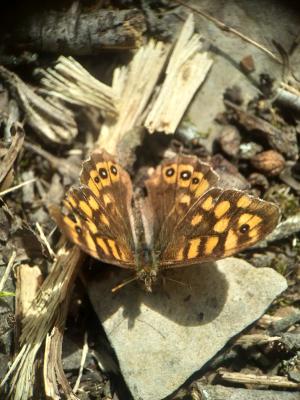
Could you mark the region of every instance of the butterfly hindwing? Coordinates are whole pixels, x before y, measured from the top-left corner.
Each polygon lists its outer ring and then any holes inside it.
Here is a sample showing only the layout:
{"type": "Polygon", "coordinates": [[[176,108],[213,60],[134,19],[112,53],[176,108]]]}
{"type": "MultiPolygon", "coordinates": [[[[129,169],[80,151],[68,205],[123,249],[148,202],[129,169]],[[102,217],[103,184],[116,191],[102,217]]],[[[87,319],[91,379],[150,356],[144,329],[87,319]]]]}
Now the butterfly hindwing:
{"type": "Polygon", "coordinates": [[[172,237],[165,249],[160,255],[159,263],[162,268],[179,266],[204,262],[223,258],[234,254],[253,245],[262,239],[274,229],[278,221],[279,215],[279,211],[277,206],[259,199],[250,196],[243,192],[236,190],[225,190],[218,188],[213,188],[204,195],[188,212],[185,216],[184,220],[180,221],[174,229],[172,237]]]}

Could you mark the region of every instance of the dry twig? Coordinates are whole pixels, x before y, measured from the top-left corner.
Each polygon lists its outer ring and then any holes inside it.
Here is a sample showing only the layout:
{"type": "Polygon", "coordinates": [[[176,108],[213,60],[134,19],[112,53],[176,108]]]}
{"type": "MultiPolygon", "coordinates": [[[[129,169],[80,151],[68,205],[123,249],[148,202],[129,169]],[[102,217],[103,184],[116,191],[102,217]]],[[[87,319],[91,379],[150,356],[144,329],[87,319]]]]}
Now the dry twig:
{"type": "Polygon", "coordinates": [[[299,400],[299,393],[290,393],[286,391],[272,390],[256,390],[251,389],[235,388],[227,387],[219,385],[205,385],[199,382],[195,383],[200,393],[199,399],[204,400],[299,400]]]}
{"type": "Polygon", "coordinates": [[[290,381],[288,378],[281,376],[275,376],[261,375],[249,374],[234,372],[229,372],[224,370],[220,370],[219,373],[222,379],[230,382],[255,385],[261,385],[281,388],[298,389],[300,390],[300,383],[290,381]]]}
{"type": "Polygon", "coordinates": [[[56,103],[56,104],[48,102],[38,95],[15,74],[11,72],[4,67],[0,65],[0,77],[10,90],[11,94],[15,97],[19,105],[23,110],[26,117],[26,121],[40,136],[42,138],[55,143],[68,143],[77,135],[77,128],[71,111],[63,106],[62,104],[56,103]]]}

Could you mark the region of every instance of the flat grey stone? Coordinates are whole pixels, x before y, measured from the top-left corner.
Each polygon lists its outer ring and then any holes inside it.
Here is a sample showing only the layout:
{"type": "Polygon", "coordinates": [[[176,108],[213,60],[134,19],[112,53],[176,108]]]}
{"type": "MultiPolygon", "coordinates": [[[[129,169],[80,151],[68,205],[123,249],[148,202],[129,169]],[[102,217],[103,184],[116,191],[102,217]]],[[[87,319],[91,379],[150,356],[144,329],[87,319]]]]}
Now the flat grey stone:
{"type": "Polygon", "coordinates": [[[152,400],[164,398],[175,390],[208,361],[233,337],[262,315],[275,298],[288,287],[286,281],[280,274],[269,268],[256,269],[245,261],[234,258],[228,258],[217,262],[170,270],[165,273],[162,285],[157,285],[152,293],[146,293],[138,282],[131,283],[112,295],[111,288],[130,277],[127,271],[112,267],[105,268],[102,281],[89,283],[89,294],[96,312],[102,322],[109,340],[117,355],[123,376],[132,394],[135,399],[152,400]]]}

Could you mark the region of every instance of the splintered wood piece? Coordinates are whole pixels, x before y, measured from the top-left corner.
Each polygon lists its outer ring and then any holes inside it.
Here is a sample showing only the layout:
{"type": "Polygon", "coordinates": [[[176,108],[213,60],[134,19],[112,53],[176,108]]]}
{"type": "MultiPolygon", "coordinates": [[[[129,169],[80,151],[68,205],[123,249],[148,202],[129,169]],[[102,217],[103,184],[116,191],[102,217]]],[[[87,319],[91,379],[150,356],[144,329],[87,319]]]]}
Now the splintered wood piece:
{"type": "Polygon", "coordinates": [[[157,98],[150,110],[145,121],[144,125],[150,133],[157,131],[168,133],[174,133],[186,110],[195,93],[203,82],[212,65],[212,60],[208,58],[208,53],[204,52],[200,53],[201,48],[200,35],[194,33],[194,22],[193,15],[190,14],[183,27],[167,66],[165,79],[160,90],[157,98]]]}
{"type": "Polygon", "coordinates": [[[12,182],[11,178],[7,180],[8,175],[12,172],[14,163],[19,153],[22,148],[24,140],[24,133],[23,129],[20,125],[16,124],[16,132],[12,140],[10,147],[4,157],[0,162],[0,191],[6,190],[12,182]]]}
{"type": "Polygon", "coordinates": [[[113,121],[108,121],[102,126],[97,144],[104,147],[108,152],[115,153],[117,145],[121,141],[125,134],[137,126],[141,125],[143,114],[154,91],[159,77],[163,69],[165,62],[170,50],[170,46],[161,42],[157,42],[150,40],[147,44],[139,49],[135,54],[129,65],[125,67],[117,68],[114,72],[112,87],[119,97],[118,110],[118,119],[113,121]]]}
{"type": "Polygon", "coordinates": [[[47,101],[36,93],[34,90],[27,85],[15,74],[8,70],[4,67],[0,65],[0,77],[8,88],[11,94],[11,96],[15,98],[18,104],[23,111],[26,117],[26,123],[31,126],[41,139],[55,143],[70,143],[77,133],[77,127],[71,110],[64,107],[62,103],[57,102],[57,103],[47,101]]]}
{"type": "MultiPolygon", "coordinates": [[[[78,267],[82,261],[84,256],[77,247],[67,248],[62,244],[57,255],[57,259],[54,263],[51,272],[45,280],[26,313],[25,317],[21,320],[22,330],[19,341],[20,349],[9,370],[0,385],[0,391],[8,380],[10,380],[10,396],[14,391],[14,400],[27,400],[33,396],[33,377],[35,373],[35,365],[38,353],[41,349],[47,336],[50,331],[58,326],[61,332],[67,310],[71,293],[70,289],[77,274],[78,267]]],[[[49,368],[58,371],[61,367],[60,356],[54,358],[51,363],[47,362],[45,366],[44,377],[48,374],[49,368]]],[[[55,387],[61,387],[62,382],[55,383],[55,387]]],[[[60,345],[56,350],[57,354],[60,354],[61,348],[60,345]]],[[[73,389],[69,388],[66,392],[71,393],[73,389]]]]}
{"type": "Polygon", "coordinates": [[[115,105],[117,101],[117,97],[113,89],[92,76],[90,73],[71,57],[60,56],[54,68],[48,68],[47,70],[39,69],[37,72],[41,74],[42,77],[40,82],[45,88],[48,95],[58,98],[72,104],[74,104],[85,107],[95,107],[116,116],[117,111],[115,105]]]}
{"type": "MultiPolygon", "coordinates": [[[[16,272],[16,311],[17,321],[23,321],[25,316],[30,314],[31,306],[41,285],[43,277],[40,268],[37,266],[31,266],[27,264],[22,264],[17,267],[16,272]]],[[[20,331],[22,330],[22,326],[17,326],[18,331],[17,334],[17,341],[20,331]]]]}

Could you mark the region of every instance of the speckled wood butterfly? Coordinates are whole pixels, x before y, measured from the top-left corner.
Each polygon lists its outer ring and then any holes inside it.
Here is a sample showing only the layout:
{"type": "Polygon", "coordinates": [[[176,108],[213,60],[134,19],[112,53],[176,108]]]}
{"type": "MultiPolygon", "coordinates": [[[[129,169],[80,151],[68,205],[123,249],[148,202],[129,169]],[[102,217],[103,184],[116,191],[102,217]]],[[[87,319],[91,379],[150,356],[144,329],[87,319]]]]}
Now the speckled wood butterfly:
{"type": "Polygon", "coordinates": [[[256,243],[272,231],[278,222],[279,210],[276,205],[253,197],[240,190],[226,190],[217,186],[218,176],[209,166],[193,156],[179,155],[172,159],[162,163],[145,183],[147,196],[133,206],[133,192],[131,180],[127,172],[106,151],[95,151],[88,160],[84,162],[80,179],[82,185],[70,189],[64,201],[63,210],[54,214],[57,223],[66,236],[88,254],[102,261],[135,271],[136,277],[143,280],[147,289],[150,290],[159,270],[184,266],[227,257],[256,243]]]}

